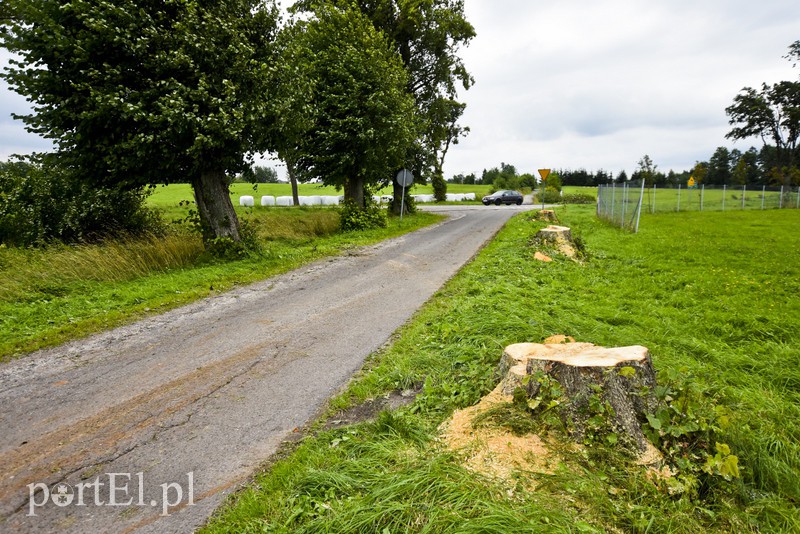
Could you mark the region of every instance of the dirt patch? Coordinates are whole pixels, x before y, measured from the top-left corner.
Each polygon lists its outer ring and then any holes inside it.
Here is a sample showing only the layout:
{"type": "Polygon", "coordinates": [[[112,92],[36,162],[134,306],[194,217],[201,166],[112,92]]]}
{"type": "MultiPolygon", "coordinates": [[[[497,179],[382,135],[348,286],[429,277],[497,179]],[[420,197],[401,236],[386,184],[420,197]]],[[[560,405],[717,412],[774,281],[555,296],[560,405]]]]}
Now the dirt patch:
{"type": "Polygon", "coordinates": [[[511,402],[513,397],[504,395],[499,386],[476,405],[455,412],[450,420],[443,423],[439,428],[441,439],[449,449],[462,454],[464,466],[474,471],[510,482],[519,472],[528,472],[551,473],[558,462],[558,457],[540,436],[533,434],[518,436],[503,428],[493,427],[485,427],[473,428],[473,422],[477,416],[500,404],[511,402]]]}
{"type": "Polygon", "coordinates": [[[401,407],[412,403],[420,392],[421,388],[416,389],[396,390],[381,397],[370,399],[360,404],[338,412],[327,420],[324,427],[325,430],[335,429],[362,422],[374,420],[378,414],[385,410],[393,411],[401,407]]]}

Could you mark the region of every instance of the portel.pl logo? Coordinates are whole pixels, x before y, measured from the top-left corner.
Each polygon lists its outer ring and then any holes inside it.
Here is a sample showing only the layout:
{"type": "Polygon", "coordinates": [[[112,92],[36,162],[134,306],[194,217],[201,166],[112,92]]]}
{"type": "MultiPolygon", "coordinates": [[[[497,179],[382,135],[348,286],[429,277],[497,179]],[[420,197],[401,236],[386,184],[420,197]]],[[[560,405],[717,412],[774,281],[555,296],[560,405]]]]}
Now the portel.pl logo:
{"type": "Polygon", "coordinates": [[[72,486],[66,483],[58,483],[50,487],[43,483],[28,483],[29,495],[28,516],[36,516],[36,509],[51,503],[57,507],[80,506],[132,506],[161,507],[161,516],[169,515],[169,509],[179,505],[190,506],[194,505],[194,472],[186,473],[186,492],[182,483],[174,482],[161,484],[160,499],[145,500],[144,472],[134,473],[106,473],[89,482],[81,482],[72,486]]]}

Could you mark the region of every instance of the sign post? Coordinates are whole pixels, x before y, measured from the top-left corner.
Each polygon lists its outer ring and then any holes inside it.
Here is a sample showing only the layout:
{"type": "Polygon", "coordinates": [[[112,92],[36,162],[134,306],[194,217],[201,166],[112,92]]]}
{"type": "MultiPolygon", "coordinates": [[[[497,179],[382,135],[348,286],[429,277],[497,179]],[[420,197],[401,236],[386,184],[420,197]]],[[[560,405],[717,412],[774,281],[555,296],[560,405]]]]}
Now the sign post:
{"type": "Polygon", "coordinates": [[[538,173],[539,173],[542,181],[541,190],[542,209],[544,209],[544,205],[545,183],[550,173],[550,169],[538,169],[538,173]]]}
{"type": "Polygon", "coordinates": [[[396,180],[398,184],[402,186],[401,211],[400,219],[402,221],[404,213],[405,188],[413,184],[414,178],[411,172],[404,168],[396,174],[396,180]]]}

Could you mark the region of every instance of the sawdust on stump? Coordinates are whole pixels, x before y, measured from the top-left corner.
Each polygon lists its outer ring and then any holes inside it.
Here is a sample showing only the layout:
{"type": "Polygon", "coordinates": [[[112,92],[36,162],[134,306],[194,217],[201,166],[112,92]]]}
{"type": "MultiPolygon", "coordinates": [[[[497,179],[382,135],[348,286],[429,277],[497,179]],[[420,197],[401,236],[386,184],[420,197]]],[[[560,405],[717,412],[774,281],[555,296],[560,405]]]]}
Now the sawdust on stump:
{"type": "Polygon", "coordinates": [[[519,437],[503,427],[473,427],[473,422],[477,416],[500,404],[512,402],[512,396],[504,395],[499,386],[475,405],[455,412],[450,420],[443,423],[440,427],[441,438],[450,450],[463,454],[465,467],[476,472],[509,481],[519,472],[542,472],[552,474],[557,459],[544,440],[534,433],[519,437]]]}

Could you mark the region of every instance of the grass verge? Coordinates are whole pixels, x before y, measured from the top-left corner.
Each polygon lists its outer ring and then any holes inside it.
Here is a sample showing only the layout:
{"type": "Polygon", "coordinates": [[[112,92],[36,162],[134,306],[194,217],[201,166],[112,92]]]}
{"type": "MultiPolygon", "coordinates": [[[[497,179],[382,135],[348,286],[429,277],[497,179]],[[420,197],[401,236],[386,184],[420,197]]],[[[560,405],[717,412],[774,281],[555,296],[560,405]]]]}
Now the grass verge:
{"type": "Polygon", "coordinates": [[[264,279],[325,256],[336,255],[349,248],[370,244],[411,231],[439,220],[440,216],[422,212],[401,221],[392,217],[388,228],[363,232],[338,233],[338,210],[323,208],[275,208],[269,211],[241,210],[241,214],[255,233],[261,249],[247,257],[236,260],[213,259],[205,255],[200,237],[176,228],[166,236],[110,241],[102,245],[54,246],[43,249],[0,248],[0,362],[37,349],[52,346],[178,306],[237,285],[264,279]]]}
{"type": "Polygon", "coordinates": [[[383,353],[376,354],[344,393],[331,402],[332,412],[397,389],[425,386],[413,405],[380,415],[376,421],[311,433],[293,452],[264,471],[209,523],[203,532],[605,532],[611,530],[637,532],[800,532],[800,369],[800,271],[800,212],[687,213],[644,216],[639,235],[626,234],[595,220],[592,207],[570,207],[559,212],[560,220],[581,235],[589,257],[582,265],[559,257],[550,265],[533,261],[529,240],[540,225],[523,215],[514,218],[490,245],[422,309],[383,353]],[[730,411],[731,423],[722,435],[738,457],[743,478],[690,493],[666,491],[610,449],[566,449],[549,472],[517,471],[510,482],[478,474],[462,467],[463,454],[450,452],[438,441],[438,426],[456,409],[474,404],[494,386],[494,371],[504,346],[519,341],[539,341],[558,332],[608,347],[641,344],[650,348],[658,371],[694,378],[708,396],[730,411]]]}

